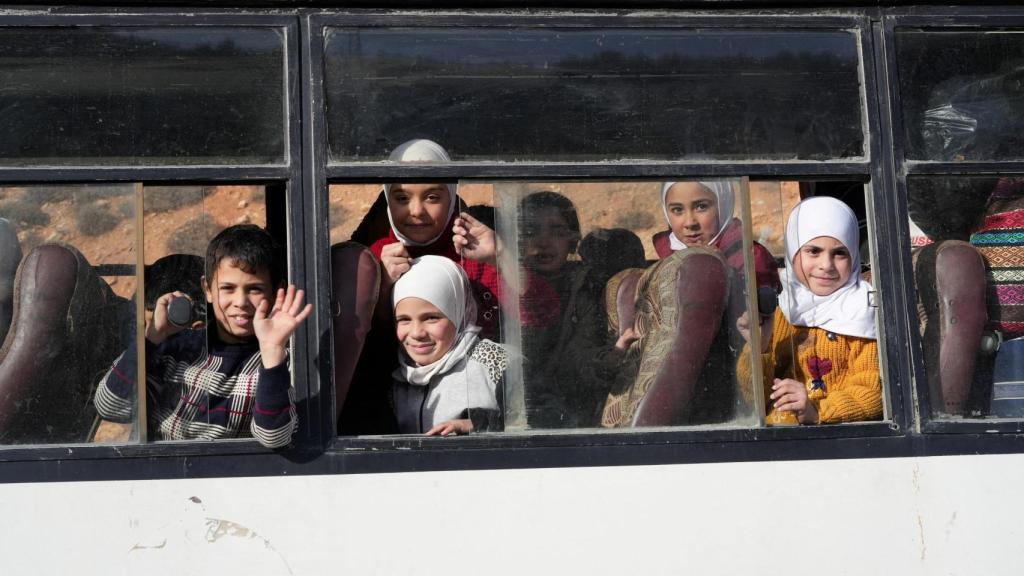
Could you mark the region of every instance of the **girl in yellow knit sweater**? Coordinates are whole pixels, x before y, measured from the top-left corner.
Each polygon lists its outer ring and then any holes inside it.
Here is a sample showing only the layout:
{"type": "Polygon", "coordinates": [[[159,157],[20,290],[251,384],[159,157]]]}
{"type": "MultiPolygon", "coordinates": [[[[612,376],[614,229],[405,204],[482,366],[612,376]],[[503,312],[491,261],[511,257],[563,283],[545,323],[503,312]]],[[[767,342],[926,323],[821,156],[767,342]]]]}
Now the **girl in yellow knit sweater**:
{"type": "MultiPolygon", "coordinates": [[[[860,279],[859,238],[856,216],[846,204],[831,197],[814,197],[799,203],[791,213],[786,228],[787,275],[775,314],[762,325],[762,346],[761,363],[766,383],[771,382],[770,390],[766,390],[767,422],[779,424],[794,421],[803,424],[833,423],[881,419],[882,402],[875,315],[869,304],[870,284],[860,279]]],[[[741,354],[737,368],[741,382],[751,382],[749,344],[741,354]]],[[[749,341],[749,319],[745,313],[736,324],[740,332],[749,341]]]]}

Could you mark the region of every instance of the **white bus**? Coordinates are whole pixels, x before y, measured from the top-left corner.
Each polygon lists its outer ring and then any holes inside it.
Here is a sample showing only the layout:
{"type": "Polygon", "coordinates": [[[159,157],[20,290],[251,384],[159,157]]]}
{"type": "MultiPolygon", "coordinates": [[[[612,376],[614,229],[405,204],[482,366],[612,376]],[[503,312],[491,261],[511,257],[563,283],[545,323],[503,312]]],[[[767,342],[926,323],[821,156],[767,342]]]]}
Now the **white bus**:
{"type": "MultiPolygon", "coordinates": [[[[441,3],[403,2],[110,2],[52,6],[17,3],[0,12],[0,510],[8,520],[0,531],[3,573],[249,574],[652,573],[1016,574],[1022,556],[1016,484],[1024,477],[1024,395],[1015,354],[1024,321],[1024,7],[970,3],[775,1],[441,3]],[[207,242],[223,228],[258,224],[282,245],[289,281],[306,290],[314,311],[290,339],[290,392],[297,425],[286,448],[267,449],[242,426],[232,438],[169,434],[159,419],[186,400],[181,390],[146,388],[158,352],[145,338],[147,310],[162,293],[189,292],[193,329],[217,345],[216,314],[202,291],[207,242]],[[493,229],[497,255],[478,267],[465,249],[454,257],[473,277],[482,330],[508,353],[494,396],[497,426],[448,438],[411,433],[395,421],[393,372],[397,346],[380,246],[397,241],[383,193],[427,183],[448,189],[448,201],[493,229]],[[763,371],[736,324],[740,318],[768,317],[788,276],[784,225],[797,203],[812,197],[836,197],[851,208],[858,222],[860,263],[878,356],[870,407],[859,413],[820,409],[814,423],[791,425],[767,397],[774,375],[763,371]],[[714,237],[669,241],[672,182],[716,188],[714,237]],[[97,387],[126,356],[131,360],[132,412],[118,423],[97,413],[97,387]],[[409,162],[392,151],[417,138],[443,146],[445,158],[409,162]],[[531,243],[547,234],[560,237],[562,253],[535,255],[531,243]]],[[[207,426],[256,411],[247,395],[244,409],[207,396],[188,418],[207,426]]],[[[442,238],[404,248],[407,255],[453,252],[447,215],[442,238]]]]}

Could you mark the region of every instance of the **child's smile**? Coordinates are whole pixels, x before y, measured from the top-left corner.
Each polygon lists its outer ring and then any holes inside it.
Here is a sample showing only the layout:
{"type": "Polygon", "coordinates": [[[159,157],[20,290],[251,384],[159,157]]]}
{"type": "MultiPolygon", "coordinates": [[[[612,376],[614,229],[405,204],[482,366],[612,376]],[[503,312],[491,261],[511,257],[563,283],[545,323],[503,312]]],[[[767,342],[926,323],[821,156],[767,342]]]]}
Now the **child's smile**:
{"type": "Polygon", "coordinates": [[[449,190],[444,184],[395,184],[390,188],[388,204],[393,223],[403,235],[415,242],[428,243],[442,233],[447,222],[447,214],[452,201],[449,190]]]}
{"type": "Polygon", "coordinates": [[[809,241],[802,246],[794,259],[794,267],[796,271],[798,280],[802,283],[814,294],[818,296],[828,296],[846,284],[850,277],[852,264],[849,251],[839,240],[828,236],[820,236],[809,241]]]}
{"type": "Polygon", "coordinates": [[[236,266],[234,260],[224,260],[220,261],[210,284],[204,277],[204,287],[207,299],[213,306],[219,339],[226,343],[240,343],[252,339],[255,335],[253,320],[256,308],[262,300],[273,296],[269,270],[262,269],[250,273],[236,266]]]}
{"type": "Polygon", "coordinates": [[[395,308],[397,336],[408,356],[419,366],[429,365],[441,359],[452,347],[456,333],[456,327],[437,307],[425,300],[413,296],[400,300],[395,308]]]}

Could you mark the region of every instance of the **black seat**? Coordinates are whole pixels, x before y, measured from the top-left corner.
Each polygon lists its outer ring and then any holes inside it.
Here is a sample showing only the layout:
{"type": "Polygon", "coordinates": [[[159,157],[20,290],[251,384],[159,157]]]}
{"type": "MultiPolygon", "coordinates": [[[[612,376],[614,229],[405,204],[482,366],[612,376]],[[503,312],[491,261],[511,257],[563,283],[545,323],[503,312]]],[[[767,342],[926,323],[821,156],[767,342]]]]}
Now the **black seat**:
{"type": "Polygon", "coordinates": [[[13,305],[13,320],[0,353],[0,444],[85,442],[91,434],[96,418],[92,401],[95,385],[125,346],[119,324],[129,303],[113,293],[107,283],[97,276],[89,262],[73,247],[48,243],[34,249],[19,267],[15,282],[13,305]]]}

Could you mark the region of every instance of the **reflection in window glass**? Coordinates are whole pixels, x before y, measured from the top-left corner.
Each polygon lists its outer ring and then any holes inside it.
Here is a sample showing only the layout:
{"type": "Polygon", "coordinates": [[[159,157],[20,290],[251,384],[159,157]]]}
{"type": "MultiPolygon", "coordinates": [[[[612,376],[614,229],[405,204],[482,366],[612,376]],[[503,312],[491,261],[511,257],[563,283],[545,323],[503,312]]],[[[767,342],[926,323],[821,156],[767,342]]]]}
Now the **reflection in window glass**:
{"type": "Polygon", "coordinates": [[[908,180],[908,203],[911,217],[928,241],[913,249],[925,367],[927,371],[932,412],[938,416],[990,416],[1008,418],[1024,418],[1024,401],[1020,382],[1024,380],[1024,286],[1024,179],[1017,177],[916,177],[908,180]]]}
{"type": "Polygon", "coordinates": [[[283,31],[271,28],[164,27],[140,28],[84,27],[0,27],[0,109],[5,110],[5,137],[0,143],[0,165],[263,164],[285,161],[285,116],[283,31]]]}
{"type": "MultiPolygon", "coordinates": [[[[0,332],[6,337],[0,360],[0,444],[35,444],[110,441],[111,430],[102,429],[92,399],[98,382],[135,335],[135,308],[131,301],[132,283],[119,274],[133,274],[136,252],[135,186],[119,185],[0,187],[0,332]]],[[[113,436],[131,435],[131,426],[114,431],[113,436]]]]}
{"type": "Polygon", "coordinates": [[[519,294],[518,322],[505,321],[505,344],[519,351],[521,379],[506,387],[506,406],[523,405],[523,418],[508,417],[508,421],[530,429],[607,428],[709,424],[753,425],[752,380],[748,379],[746,393],[741,392],[735,369],[743,342],[735,324],[746,310],[746,276],[743,226],[735,215],[739,196],[738,180],[668,183],[495,183],[499,219],[497,228],[511,258],[499,269],[519,294]]]}
{"type": "Polygon", "coordinates": [[[326,31],[325,56],[328,135],[331,161],[381,160],[399,143],[424,135],[452,145],[452,156],[464,160],[605,160],[625,158],[756,158],[821,160],[864,156],[857,35],[847,31],[709,30],[649,29],[614,30],[550,29],[330,29],[326,31]]]}
{"type": "Polygon", "coordinates": [[[1024,57],[1024,33],[1019,30],[907,30],[897,30],[897,51],[907,159],[944,161],[1021,159],[1024,148],[1024,94],[1019,79],[1022,72],[1021,62],[1024,57]]]}

